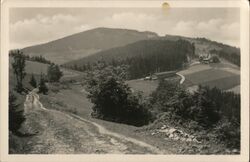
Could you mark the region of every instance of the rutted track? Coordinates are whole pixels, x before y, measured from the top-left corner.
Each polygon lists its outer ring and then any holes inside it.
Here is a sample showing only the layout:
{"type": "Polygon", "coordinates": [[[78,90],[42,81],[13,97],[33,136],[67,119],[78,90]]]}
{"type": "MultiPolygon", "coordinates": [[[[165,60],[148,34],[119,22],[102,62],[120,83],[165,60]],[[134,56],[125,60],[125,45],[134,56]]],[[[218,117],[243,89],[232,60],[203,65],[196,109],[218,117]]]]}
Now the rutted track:
{"type": "Polygon", "coordinates": [[[36,92],[37,90],[35,89],[27,95],[25,106],[25,112],[27,119],[26,124],[29,128],[31,130],[37,129],[39,133],[34,137],[35,139],[31,144],[33,149],[30,150],[29,153],[114,153],[123,154],[146,153],[159,154],[164,153],[155,147],[142,141],[119,134],[108,130],[101,125],[76,115],[63,112],[55,110],[45,108],[39,100],[39,96],[36,92]]]}

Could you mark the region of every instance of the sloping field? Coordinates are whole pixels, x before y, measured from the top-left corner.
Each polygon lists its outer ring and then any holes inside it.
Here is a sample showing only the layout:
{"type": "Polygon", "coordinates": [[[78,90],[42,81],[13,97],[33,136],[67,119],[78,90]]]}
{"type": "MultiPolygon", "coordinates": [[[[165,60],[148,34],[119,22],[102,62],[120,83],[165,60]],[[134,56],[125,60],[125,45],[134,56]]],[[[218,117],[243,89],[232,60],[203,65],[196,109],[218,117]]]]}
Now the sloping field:
{"type": "MultiPolygon", "coordinates": [[[[197,85],[201,85],[210,87],[211,88],[215,87],[219,88],[223,90],[230,90],[236,92],[234,93],[239,93],[240,91],[240,72],[239,68],[236,67],[230,64],[222,62],[223,63],[213,64],[198,64],[191,66],[187,69],[177,72],[185,76],[185,80],[183,84],[186,87],[197,87],[197,85]]],[[[154,81],[138,79],[136,80],[132,80],[125,82],[135,91],[142,91],[145,96],[149,96],[157,87],[158,85],[158,81],[154,81]]]]}
{"type": "MultiPolygon", "coordinates": [[[[215,87],[225,90],[231,89],[234,87],[239,87],[240,83],[240,72],[239,68],[237,68],[229,64],[224,63],[221,63],[217,64],[209,64],[211,65],[203,64],[195,65],[187,69],[180,72],[179,73],[185,76],[186,79],[183,86],[190,87],[195,85],[199,85],[208,86],[212,88],[215,87]]],[[[237,88],[232,91],[239,92],[237,88]]]]}
{"type": "MultiPolygon", "coordinates": [[[[210,87],[217,87],[223,90],[227,90],[232,88],[233,87],[237,86],[238,87],[240,83],[240,79],[239,76],[235,75],[232,76],[221,78],[214,80],[206,82],[204,82],[200,85],[202,85],[210,87]]],[[[235,90],[237,89],[236,87],[235,90]]],[[[233,89],[232,91],[234,91],[233,89]]]]}
{"type": "Polygon", "coordinates": [[[150,80],[146,80],[139,79],[135,80],[131,80],[126,82],[129,86],[130,87],[135,91],[142,91],[145,96],[148,96],[156,89],[158,85],[158,81],[156,80],[154,81],[150,80]]]}
{"type": "Polygon", "coordinates": [[[208,65],[201,64],[197,64],[197,65],[192,66],[187,69],[186,69],[182,71],[178,72],[179,73],[185,76],[188,75],[198,72],[211,69],[212,67],[208,65]]]}
{"type": "MultiPolygon", "coordinates": [[[[47,73],[47,69],[49,65],[47,64],[36,62],[30,61],[26,61],[25,72],[28,74],[40,75],[42,73],[46,75],[47,73]]],[[[70,78],[75,78],[83,74],[80,72],[75,71],[73,70],[62,68],[60,68],[63,73],[63,75],[62,80],[70,78]]],[[[9,68],[12,72],[12,67],[11,63],[13,59],[10,56],[9,63],[9,68]]],[[[11,73],[10,75],[12,75],[11,73]]]]}
{"type": "MultiPolygon", "coordinates": [[[[26,61],[26,64],[25,69],[26,73],[30,74],[34,73],[32,74],[38,74],[40,75],[41,73],[45,74],[47,73],[47,69],[48,65],[46,64],[41,63],[37,62],[30,61],[26,61]]],[[[11,63],[13,59],[10,56],[9,61],[9,69],[12,69],[12,67],[11,63]]]]}
{"type": "Polygon", "coordinates": [[[205,70],[198,72],[190,74],[189,74],[185,76],[187,80],[189,80],[194,84],[200,84],[202,83],[211,81],[216,80],[223,78],[226,78],[231,76],[235,76],[235,74],[225,71],[217,69],[208,69],[210,70],[205,70]]]}

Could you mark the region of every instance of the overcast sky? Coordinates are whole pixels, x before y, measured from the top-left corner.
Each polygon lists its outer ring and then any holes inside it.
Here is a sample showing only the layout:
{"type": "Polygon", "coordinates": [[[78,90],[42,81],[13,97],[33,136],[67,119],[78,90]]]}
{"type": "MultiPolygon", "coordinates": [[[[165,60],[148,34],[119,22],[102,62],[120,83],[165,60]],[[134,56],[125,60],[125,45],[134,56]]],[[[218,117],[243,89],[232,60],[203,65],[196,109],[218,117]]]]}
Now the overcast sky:
{"type": "Polygon", "coordinates": [[[239,47],[240,43],[240,10],[236,8],[172,8],[167,10],[167,11],[160,8],[123,8],[121,9],[109,8],[31,8],[12,8],[10,11],[10,44],[11,48],[21,48],[32,45],[43,43],[76,33],[91,29],[98,27],[125,28],[130,29],[135,29],[141,31],[152,31],[162,36],[166,34],[187,36],[192,37],[204,37],[227,44],[239,47]]]}

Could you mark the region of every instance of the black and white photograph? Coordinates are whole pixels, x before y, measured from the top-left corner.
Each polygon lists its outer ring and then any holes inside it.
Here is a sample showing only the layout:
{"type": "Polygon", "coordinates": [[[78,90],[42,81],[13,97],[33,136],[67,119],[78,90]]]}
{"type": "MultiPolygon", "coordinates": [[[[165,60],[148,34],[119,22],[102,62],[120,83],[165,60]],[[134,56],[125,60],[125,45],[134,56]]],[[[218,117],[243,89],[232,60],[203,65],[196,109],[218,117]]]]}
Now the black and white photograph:
{"type": "MultiPolygon", "coordinates": [[[[172,7],[170,2],[158,1],[159,7],[118,7],[114,6],[106,7],[59,6],[35,7],[8,7],[8,44],[6,60],[8,75],[8,95],[7,119],[8,131],[8,146],[7,151],[9,155],[88,155],[107,155],[111,154],[126,155],[230,155],[240,156],[242,152],[242,111],[248,113],[247,107],[242,106],[244,91],[248,96],[249,89],[242,88],[242,78],[247,80],[250,75],[242,70],[242,44],[241,7],[172,7]]],[[[248,126],[249,119],[245,119],[248,126]]]]}

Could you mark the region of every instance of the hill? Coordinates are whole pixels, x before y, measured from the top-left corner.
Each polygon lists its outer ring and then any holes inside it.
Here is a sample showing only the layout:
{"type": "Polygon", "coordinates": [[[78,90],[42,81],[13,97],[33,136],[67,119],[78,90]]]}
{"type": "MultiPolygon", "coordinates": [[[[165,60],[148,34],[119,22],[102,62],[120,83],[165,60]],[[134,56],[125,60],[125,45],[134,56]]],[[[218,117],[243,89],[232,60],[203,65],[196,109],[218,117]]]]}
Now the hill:
{"type": "MultiPolygon", "coordinates": [[[[191,43],[195,46],[195,55],[198,56],[203,54],[212,53],[216,54],[237,65],[239,65],[240,53],[240,49],[236,47],[234,47],[221,43],[204,38],[193,38],[181,36],[173,35],[166,35],[162,37],[155,36],[153,40],[168,40],[170,41],[185,40],[191,43]],[[236,59],[237,61],[234,60],[236,59]]],[[[92,62],[99,57],[102,57],[107,60],[110,58],[104,58],[104,56],[110,57],[112,54],[112,58],[113,57],[116,50],[120,51],[121,49],[129,47],[127,45],[123,45],[126,47],[121,47],[110,49],[100,51],[92,54],[88,56],[82,56],[82,58],[71,61],[65,63],[65,65],[76,65],[78,66],[83,64],[87,62],[92,62]],[[110,54],[105,54],[103,53],[112,53],[110,54]]],[[[116,57],[120,59],[124,57],[125,56],[130,55],[132,55],[124,52],[122,55],[116,56],[116,57]]],[[[158,48],[157,46],[153,47],[154,46],[150,46],[150,48],[158,48]]],[[[132,46],[133,43],[131,43],[130,42],[129,46],[132,46]]],[[[137,42],[133,42],[136,44],[137,44],[137,42]]]]}
{"type": "MultiPolygon", "coordinates": [[[[135,57],[142,57],[153,56],[158,54],[167,55],[171,55],[171,51],[172,52],[178,51],[177,44],[178,46],[178,41],[161,40],[157,39],[151,40],[144,40],[133,43],[120,47],[110,49],[95,53],[95,54],[76,60],[63,64],[67,67],[69,67],[75,65],[80,66],[86,64],[91,64],[97,62],[98,60],[102,60],[108,63],[114,61],[114,60],[119,61],[135,57]]],[[[157,61],[161,61],[160,59],[157,61]]]]}
{"type": "Polygon", "coordinates": [[[75,34],[56,40],[43,44],[33,46],[22,49],[25,55],[36,56],[42,55],[47,59],[58,64],[64,63],[68,61],[75,60],[92,54],[100,51],[116,47],[121,46],[141,40],[158,37],[156,33],[150,32],[141,32],[134,30],[121,29],[99,28],[94,29],[75,34]]]}
{"type": "Polygon", "coordinates": [[[180,39],[188,41],[195,45],[195,54],[198,56],[202,54],[208,53],[211,51],[234,63],[235,64],[240,65],[239,61],[240,49],[238,48],[204,38],[193,38],[181,36],[173,35],[166,35],[162,37],[158,36],[156,33],[145,31],[147,32],[140,32],[135,30],[125,29],[103,28],[94,29],[78,33],[46,43],[38,45],[27,47],[22,49],[24,54],[32,56],[38,56],[42,55],[47,59],[58,64],[62,64],[66,63],[86,57],[92,55],[99,54],[103,51],[118,47],[126,46],[126,45],[134,43],[138,41],[152,39],[165,40],[176,41],[180,39]]]}
{"type": "Polygon", "coordinates": [[[237,53],[235,54],[240,55],[240,49],[236,47],[232,47],[232,46],[221,43],[207,39],[208,38],[193,38],[181,36],[171,35],[165,35],[165,36],[160,39],[162,39],[175,41],[181,39],[188,41],[191,43],[194,43],[195,47],[195,54],[198,55],[205,53],[209,53],[212,50],[218,50],[218,51],[222,50],[227,53],[237,53]]]}
{"type": "Polygon", "coordinates": [[[188,62],[188,56],[193,56],[194,48],[191,44],[187,41],[182,40],[174,41],[152,39],[150,40],[144,40],[121,47],[119,47],[99,52],[93,55],[68,63],[64,65],[66,67],[80,69],[86,69],[90,70],[91,69],[102,62],[106,65],[118,66],[123,65],[128,65],[129,79],[133,79],[143,77],[152,73],[168,70],[175,70],[183,67],[183,64],[188,62]]]}

